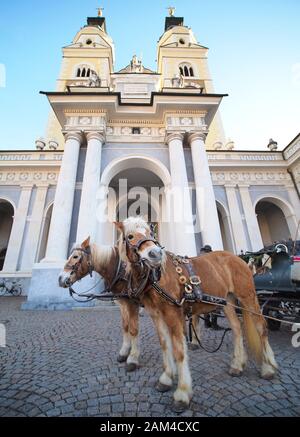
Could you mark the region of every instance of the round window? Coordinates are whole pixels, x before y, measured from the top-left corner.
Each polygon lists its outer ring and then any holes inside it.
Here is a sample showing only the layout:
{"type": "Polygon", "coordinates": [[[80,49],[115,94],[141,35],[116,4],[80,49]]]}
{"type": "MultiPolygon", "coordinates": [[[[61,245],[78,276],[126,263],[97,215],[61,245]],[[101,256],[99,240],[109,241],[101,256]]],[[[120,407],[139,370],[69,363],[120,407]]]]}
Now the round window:
{"type": "Polygon", "coordinates": [[[180,44],[184,45],[185,44],[185,40],[184,39],[180,39],[179,42],[180,44]]]}
{"type": "Polygon", "coordinates": [[[90,39],[89,38],[86,42],[87,45],[91,45],[92,44],[92,40],[90,39]]]}

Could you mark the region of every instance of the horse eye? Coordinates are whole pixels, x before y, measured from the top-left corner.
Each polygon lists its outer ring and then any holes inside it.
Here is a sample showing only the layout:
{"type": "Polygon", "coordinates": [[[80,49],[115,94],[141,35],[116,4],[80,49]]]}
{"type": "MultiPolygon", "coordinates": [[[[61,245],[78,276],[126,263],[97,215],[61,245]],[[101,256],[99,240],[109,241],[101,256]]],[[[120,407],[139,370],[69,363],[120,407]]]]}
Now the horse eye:
{"type": "Polygon", "coordinates": [[[129,236],[128,234],[128,239],[130,240],[134,239],[134,237],[131,233],[129,236]]]}

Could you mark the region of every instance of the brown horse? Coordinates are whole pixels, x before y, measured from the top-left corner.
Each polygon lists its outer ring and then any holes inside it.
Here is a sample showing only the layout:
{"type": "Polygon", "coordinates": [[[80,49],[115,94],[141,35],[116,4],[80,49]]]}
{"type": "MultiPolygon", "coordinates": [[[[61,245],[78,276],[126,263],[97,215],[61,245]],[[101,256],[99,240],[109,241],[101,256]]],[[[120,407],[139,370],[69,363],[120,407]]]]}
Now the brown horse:
{"type": "MultiPolygon", "coordinates": [[[[64,288],[68,288],[76,282],[89,274],[91,269],[103,277],[109,287],[112,283],[111,291],[118,297],[127,290],[126,274],[123,279],[116,281],[113,285],[120,259],[117,247],[99,246],[90,243],[90,237],[81,244],[75,245],[69,258],[64,268],[59,277],[59,285],[64,288]]],[[[120,307],[123,331],[123,343],[118,358],[118,362],[126,362],[126,370],[130,372],[136,370],[139,363],[138,330],[139,310],[139,305],[135,301],[125,298],[121,298],[117,301],[120,307]]]]}
{"type": "MultiPolygon", "coordinates": [[[[261,313],[255,290],[252,274],[246,263],[238,257],[228,252],[219,251],[210,253],[204,256],[190,259],[195,274],[201,278],[201,286],[204,292],[227,300],[228,305],[224,307],[224,311],[234,335],[234,351],[230,369],[230,373],[234,376],[240,375],[246,365],[247,357],[243,342],[242,328],[234,307],[230,305],[238,299],[243,311],[244,329],[250,350],[260,365],[262,378],[270,379],[274,376],[277,366],[272,349],[269,344],[266,322],[261,313]]],[[[189,368],[185,335],[185,313],[187,307],[179,307],[171,304],[157,293],[150,284],[141,295],[141,301],[152,318],[157,329],[163,353],[164,371],[159,380],[158,389],[164,391],[171,389],[176,372],[178,372],[178,385],[174,395],[174,410],[183,411],[189,404],[192,394],[192,382],[189,368]]],[[[116,224],[122,235],[120,240],[119,249],[121,256],[129,261],[133,286],[139,287],[142,271],[145,265],[156,270],[158,265],[162,266],[162,274],[159,284],[174,299],[180,302],[183,297],[183,288],[179,282],[177,273],[171,255],[156,245],[155,241],[150,241],[150,230],[147,224],[141,219],[131,219],[126,220],[123,224],[116,224]]],[[[194,318],[199,314],[213,311],[215,307],[205,303],[197,303],[192,305],[194,318]]]]}
{"type": "MultiPolygon", "coordinates": [[[[183,410],[189,402],[191,395],[191,382],[187,360],[185,340],[183,334],[184,319],[182,310],[168,304],[150,289],[143,295],[142,300],[154,320],[159,336],[163,351],[164,363],[164,372],[161,377],[157,388],[162,391],[172,388],[172,380],[176,373],[175,357],[177,364],[179,376],[179,386],[175,393],[175,409],[179,411],[183,410]]],[[[60,286],[66,288],[89,273],[91,267],[107,280],[108,284],[112,283],[119,257],[119,248],[90,245],[89,238],[80,245],[75,247],[59,279],[60,286]]],[[[123,345],[120,352],[119,361],[127,361],[127,370],[135,370],[138,364],[139,353],[137,340],[138,332],[138,305],[133,301],[122,299],[120,301],[124,333],[123,345]]],[[[246,356],[243,345],[240,323],[233,308],[228,307],[225,311],[231,323],[235,336],[235,343],[234,356],[231,366],[231,374],[236,375],[241,373],[246,362],[246,356]]],[[[164,259],[165,266],[164,273],[161,283],[169,287],[170,283],[167,279],[166,272],[168,265],[168,257],[151,241],[146,241],[140,245],[138,252],[129,254],[130,261],[134,263],[137,254],[152,266],[159,266],[164,259]]],[[[258,346],[258,354],[260,358],[264,353],[264,359],[261,359],[262,365],[262,376],[271,377],[274,373],[276,364],[265,333],[266,342],[262,352],[258,346]]],[[[149,229],[144,221],[133,219],[124,222],[128,232],[134,233],[132,243],[149,237],[149,229]]],[[[245,312],[245,318],[248,328],[245,333],[254,334],[255,341],[249,344],[259,344],[257,331],[245,312]]],[[[193,308],[194,315],[211,311],[214,309],[211,305],[195,304],[193,308]]],[[[134,272],[133,280],[139,282],[139,272],[135,263],[133,270],[131,265],[127,264],[128,273],[134,272]]],[[[121,282],[115,285],[112,291],[117,294],[122,293],[127,285],[121,282]]],[[[120,246],[122,256],[127,259],[122,238],[120,246]]],[[[173,264],[171,265],[169,259],[170,269],[174,280],[176,276],[173,264]]]]}

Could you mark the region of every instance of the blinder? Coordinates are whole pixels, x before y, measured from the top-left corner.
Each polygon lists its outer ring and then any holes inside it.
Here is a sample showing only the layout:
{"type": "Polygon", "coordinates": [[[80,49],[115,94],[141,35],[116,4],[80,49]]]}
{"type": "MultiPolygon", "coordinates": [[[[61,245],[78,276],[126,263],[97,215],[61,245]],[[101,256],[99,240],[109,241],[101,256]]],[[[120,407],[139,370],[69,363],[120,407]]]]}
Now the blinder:
{"type": "Polygon", "coordinates": [[[133,263],[142,263],[143,259],[142,261],[140,254],[138,252],[143,243],[150,242],[152,242],[157,246],[163,249],[163,248],[157,240],[151,237],[146,237],[139,240],[134,244],[133,245],[128,237],[124,237],[124,241],[126,245],[126,251],[127,257],[131,249],[137,258],[135,262],[133,263]]]}
{"type": "MultiPolygon", "coordinates": [[[[89,247],[85,249],[81,248],[74,248],[72,251],[70,257],[76,251],[82,252],[82,253],[87,255],[88,257],[87,263],[88,265],[88,272],[91,278],[92,276],[93,270],[93,266],[91,260],[91,250],[90,245],[89,247]]],[[[78,271],[82,263],[83,259],[83,255],[81,255],[78,261],[73,265],[67,264],[66,267],[67,268],[71,269],[71,274],[77,274],[78,271]]]]}

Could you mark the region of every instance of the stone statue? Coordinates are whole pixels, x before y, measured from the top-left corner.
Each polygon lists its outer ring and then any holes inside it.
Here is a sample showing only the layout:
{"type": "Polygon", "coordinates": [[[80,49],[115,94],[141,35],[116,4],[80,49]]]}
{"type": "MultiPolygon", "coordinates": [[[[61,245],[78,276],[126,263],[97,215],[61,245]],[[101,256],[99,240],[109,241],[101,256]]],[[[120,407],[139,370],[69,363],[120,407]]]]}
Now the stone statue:
{"type": "Polygon", "coordinates": [[[177,74],[175,75],[174,76],[172,80],[172,87],[175,88],[183,88],[184,84],[184,80],[182,75],[177,74]]]}
{"type": "Polygon", "coordinates": [[[91,70],[91,74],[88,83],[88,87],[101,87],[101,80],[98,75],[94,70],[91,70]]]}
{"type": "Polygon", "coordinates": [[[176,9],[175,7],[168,7],[169,15],[171,17],[173,17],[175,13],[176,9]]]}
{"type": "Polygon", "coordinates": [[[131,61],[130,65],[131,69],[131,72],[142,72],[143,70],[142,61],[138,60],[137,56],[135,55],[134,55],[131,61]]]}

